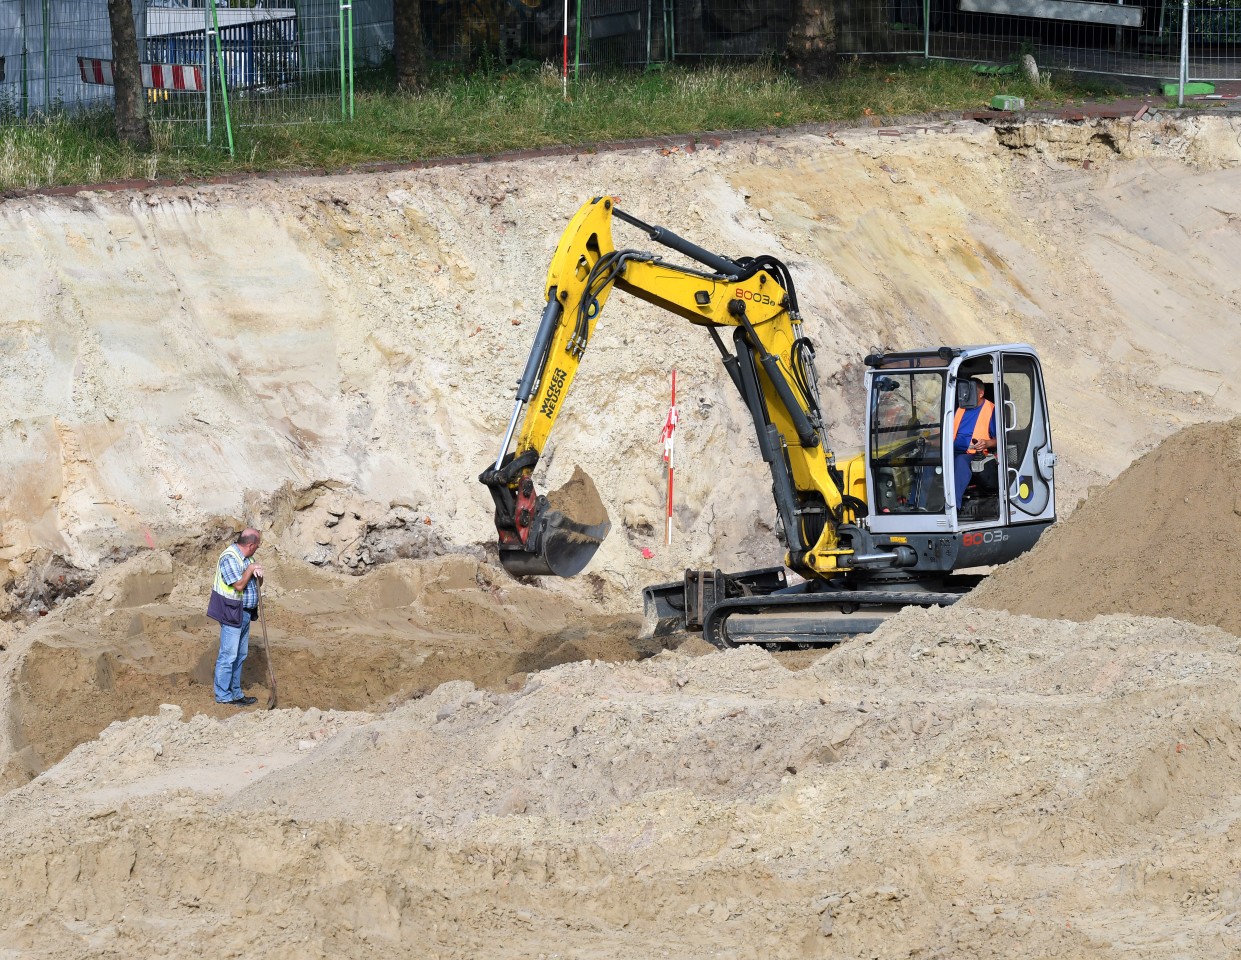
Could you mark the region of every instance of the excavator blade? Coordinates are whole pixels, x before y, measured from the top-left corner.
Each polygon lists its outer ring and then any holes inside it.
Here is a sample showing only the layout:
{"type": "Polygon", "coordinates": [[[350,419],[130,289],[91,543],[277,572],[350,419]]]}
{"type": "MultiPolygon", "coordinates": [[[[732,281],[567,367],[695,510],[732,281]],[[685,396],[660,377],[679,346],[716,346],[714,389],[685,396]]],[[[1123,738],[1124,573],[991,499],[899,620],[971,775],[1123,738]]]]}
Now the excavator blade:
{"type": "Polygon", "coordinates": [[[565,485],[543,497],[537,497],[534,514],[529,523],[529,533],[524,546],[501,544],[500,559],[505,569],[513,576],[545,576],[572,577],[584,570],[612,528],[606,510],[590,477],[579,466],[565,485]]]}

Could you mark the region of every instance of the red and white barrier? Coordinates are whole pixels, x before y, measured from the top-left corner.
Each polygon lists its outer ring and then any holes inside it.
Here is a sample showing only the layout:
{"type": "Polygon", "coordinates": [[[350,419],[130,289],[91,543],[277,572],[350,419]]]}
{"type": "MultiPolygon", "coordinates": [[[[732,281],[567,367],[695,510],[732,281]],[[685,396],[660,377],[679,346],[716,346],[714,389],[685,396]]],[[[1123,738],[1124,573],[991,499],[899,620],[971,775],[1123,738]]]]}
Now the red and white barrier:
{"type": "MultiPolygon", "coordinates": [[[[165,64],[145,64],[140,64],[143,87],[149,89],[184,91],[203,91],[205,86],[201,68],[193,65],[165,64]]],[[[91,84],[113,85],[113,61],[79,56],[78,61],[83,82],[91,84]]]]}

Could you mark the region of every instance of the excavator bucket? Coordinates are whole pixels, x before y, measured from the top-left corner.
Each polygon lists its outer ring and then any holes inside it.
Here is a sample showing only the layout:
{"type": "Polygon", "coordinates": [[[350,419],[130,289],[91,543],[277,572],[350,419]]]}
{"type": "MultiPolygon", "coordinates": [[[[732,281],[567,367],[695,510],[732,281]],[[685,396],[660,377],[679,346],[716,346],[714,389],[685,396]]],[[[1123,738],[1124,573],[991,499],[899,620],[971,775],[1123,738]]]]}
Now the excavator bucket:
{"type": "Polygon", "coordinates": [[[536,544],[535,549],[500,548],[501,565],[513,576],[546,576],[569,577],[577,575],[587,566],[610,529],[610,522],[592,525],[575,522],[559,511],[546,509],[535,514],[529,544],[536,544]]]}
{"type": "Polygon", "coordinates": [[[520,489],[513,525],[497,520],[500,535],[499,554],[502,565],[512,576],[545,576],[572,577],[584,570],[611,529],[606,510],[590,477],[578,467],[565,485],[545,496],[536,496],[526,507],[521,498],[522,494],[533,495],[533,486],[520,489]],[[524,543],[511,532],[520,532],[522,526],[529,528],[524,543]]]}

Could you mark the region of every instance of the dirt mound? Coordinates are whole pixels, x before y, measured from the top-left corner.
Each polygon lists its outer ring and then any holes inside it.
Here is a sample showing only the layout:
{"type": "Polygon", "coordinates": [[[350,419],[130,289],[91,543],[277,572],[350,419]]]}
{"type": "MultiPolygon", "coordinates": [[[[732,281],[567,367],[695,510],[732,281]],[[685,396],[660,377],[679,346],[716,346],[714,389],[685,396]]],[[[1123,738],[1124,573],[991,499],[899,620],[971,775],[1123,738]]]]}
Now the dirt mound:
{"type": "MultiPolygon", "coordinates": [[[[287,557],[276,542],[265,542],[263,558],[268,575],[264,608],[282,706],[346,710],[378,710],[426,693],[442,683],[464,679],[482,688],[500,690],[523,683],[527,674],[573,661],[635,659],[660,647],[638,640],[640,617],[599,614],[593,605],[515,582],[497,568],[460,555],[419,561],[397,560],[361,578],[328,572],[287,557]]],[[[115,721],[156,713],[161,704],[176,704],[189,713],[225,718],[236,709],[214,704],[211,685],[219,628],[205,616],[205,592],[210,582],[209,564],[183,564],[164,551],[152,551],[110,569],[82,595],[67,601],[8,642],[1,702],[9,743],[0,736],[0,788],[21,784],[115,721]]],[[[257,624],[254,628],[242,683],[266,703],[266,662],[257,624]]]]}
{"type": "Polygon", "coordinates": [[[876,634],[849,642],[805,671],[789,672],[761,650],[739,650],[693,659],[672,651],[636,664],[564,664],[506,692],[453,682],[381,715],[296,709],[184,720],[178,707],[112,726],[32,783],[0,799],[0,948],[57,959],[112,951],[179,957],[237,953],[278,957],[408,957],[410,942],[435,957],[626,956],[735,957],[1083,956],[1120,958],[1141,942],[1146,957],[1232,958],[1241,947],[1237,813],[1217,801],[1241,792],[1241,716],[1231,702],[1241,658],[1238,640],[1216,629],[1134,617],[1105,617],[1085,625],[957,608],[905,611],[876,634]]]}
{"type": "Polygon", "coordinates": [[[1193,425],[1174,435],[1135,462],[1107,487],[1094,490],[1072,516],[1044,534],[1035,550],[998,570],[967,598],[970,605],[1042,617],[1087,620],[1102,613],[1127,613],[1184,620],[1205,625],[1215,625],[1241,637],[1241,592],[1237,588],[1237,545],[1241,540],[1241,498],[1236,480],[1241,472],[1241,420],[1193,425]]]}
{"type": "MultiPolygon", "coordinates": [[[[910,612],[825,656],[702,652],[701,640],[648,657],[633,616],[643,584],[678,578],[687,566],[761,567],[779,557],[768,473],[754,444],[750,416],[709,341],[631,297],[613,298],[534,482],[552,490],[580,463],[599,484],[616,527],[585,577],[518,584],[494,566],[492,504],[475,479],[510,420],[512,393],[495,386],[523,367],[559,220],[595,194],[621,194],[630,213],[733,257],[770,253],[794,267],[807,335],[818,344],[824,417],[840,456],[862,439],[861,356],[925,344],[1033,342],[1044,360],[1058,452],[1057,490],[1070,503],[1181,425],[1241,414],[1241,347],[1219,333],[1235,324],[1240,192],[1234,124],[1209,121],[1046,128],[1018,141],[971,123],[778,135],[711,145],[358,176],[4,202],[1,278],[15,326],[2,366],[10,412],[0,434],[0,617],[0,740],[0,954],[56,960],[90,956],[432,957],[869,958],[1039,956],[1233,959],[1241,947],[1241,736],[1239,640],[1222,629],[1123,613],[1076,624],[969,608],[910,612]],[[209,700],[217,631],[202,611],[224,529],[263,528],[267,620],[283,709],[235,711],[209,700]],[[683,385],[675,541],[663,547],[664,474],[657,443],[671,364],[683,385]]],[[[1233,624],[1236,431],[1233,423],[1170,442],[987,586],[1045,616],[1123,609],[1233,624]]],[[[244,683],[264,702],[262,647],[254,644],[244,683]]]]}
{"type": "Polygon", "coordinates": [[[569,480],[559,488],[548,492],[547,497],[550,506],[572,520],[583,525],[592,526],[606,523],[609,518],[593,480],[580,466],[576,466],[569,480]]]}

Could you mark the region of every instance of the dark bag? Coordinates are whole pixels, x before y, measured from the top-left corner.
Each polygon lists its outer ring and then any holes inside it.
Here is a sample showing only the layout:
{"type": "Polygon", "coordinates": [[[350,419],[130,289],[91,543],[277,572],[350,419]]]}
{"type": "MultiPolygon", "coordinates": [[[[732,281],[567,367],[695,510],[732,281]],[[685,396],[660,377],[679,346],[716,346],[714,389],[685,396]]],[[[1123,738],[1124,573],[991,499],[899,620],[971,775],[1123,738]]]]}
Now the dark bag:
{"type": "Polygon", "coordinates": [[[213,589],[210,593],[207,616],[217,621],[223,626],[240,627],[242,623],[242,601],[240,597],[236,599],[228,598],[213,589]]]}

